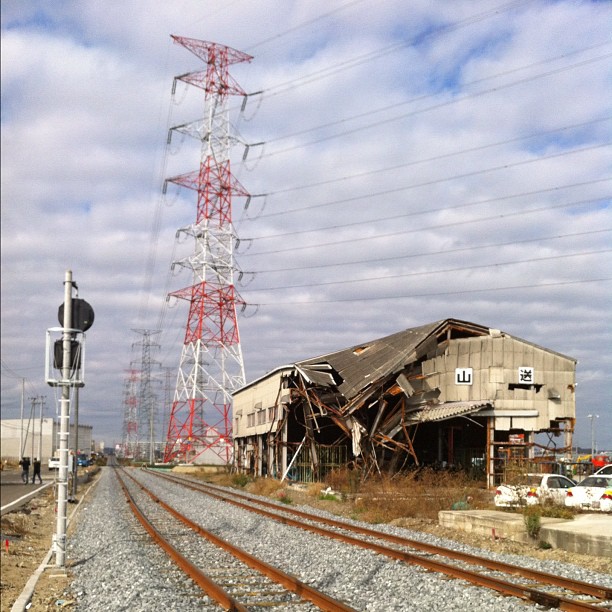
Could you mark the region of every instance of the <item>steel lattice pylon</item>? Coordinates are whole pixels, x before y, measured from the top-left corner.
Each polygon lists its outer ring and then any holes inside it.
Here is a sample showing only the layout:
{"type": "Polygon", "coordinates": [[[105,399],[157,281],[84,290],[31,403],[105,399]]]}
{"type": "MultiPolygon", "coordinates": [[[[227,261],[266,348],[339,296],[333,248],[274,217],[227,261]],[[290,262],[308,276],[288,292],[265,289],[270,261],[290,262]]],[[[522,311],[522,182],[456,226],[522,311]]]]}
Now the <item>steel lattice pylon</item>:
{"type": "Polygon", "coordinates": [[[247,95],[229,75],[229,65],[249,60],[253,57],[222,45],[172,35],[175,42],[185,47],[206,63],[206,70],[182,75],[175,79],[205,90],[205,106],[204,119],[172,129],[198,138],[202,142],[199,170],[188,174],[172,177],[166,181],[197,192],[196,222],[178,231],[194,239],[195,247],[191,256],[173,263],[192,271],[193,284],[169,295],[189,301],[190,306],[169,422],[164,457],[165,461],[230,463],[232,454],[231,393],[245,384],[245,373],[237,321],[237,305],[244,305],[234,287],[234,261],[233,250],[236,237],[232,223],[232,196],[249,196],[230,172],[230,146],[234,141],[229,132],[228,95],[247,95]]]}
{"type": "Polygon", "coordinates": [[[138,429],[138,410],[137,389],[139,378],[139,370],[129,369],[124,385],[124,392],[123,396],[124,410],[123,437],[121,448],[121,453],[124,458],[138,458],[138,429]]]}

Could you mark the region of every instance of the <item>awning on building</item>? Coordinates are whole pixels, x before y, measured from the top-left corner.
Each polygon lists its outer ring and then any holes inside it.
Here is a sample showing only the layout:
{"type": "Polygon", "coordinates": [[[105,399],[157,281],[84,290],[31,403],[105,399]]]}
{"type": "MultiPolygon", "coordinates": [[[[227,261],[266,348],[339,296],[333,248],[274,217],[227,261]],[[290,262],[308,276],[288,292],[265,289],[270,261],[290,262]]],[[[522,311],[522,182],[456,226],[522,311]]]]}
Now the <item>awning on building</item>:
{"type": "Polygon", "coordinates": [[[491,401],[473,401],[471,402],[448,402],[425,407],[409,414],[406,420],[412,424],[445,420],[461,416],[466,416],[477,412],[484,408],[493,408],[491,401]]]}

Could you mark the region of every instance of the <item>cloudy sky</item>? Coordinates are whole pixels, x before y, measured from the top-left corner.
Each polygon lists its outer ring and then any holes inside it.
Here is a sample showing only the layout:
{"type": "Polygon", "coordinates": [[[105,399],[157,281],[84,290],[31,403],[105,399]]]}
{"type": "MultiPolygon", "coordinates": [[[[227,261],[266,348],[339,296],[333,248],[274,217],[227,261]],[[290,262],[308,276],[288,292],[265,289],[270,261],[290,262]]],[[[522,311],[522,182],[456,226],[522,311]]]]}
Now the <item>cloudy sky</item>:
{"type": "Polygon", "coordinates": [[[240,98],[230,99],[232,129],[239,142],[232,150],[232,172],[254,198],[234,200],[233,217],[240,241],[235,262],[243,274],[237,290],[248,305],[238,320],[248,381],[278,366],[450,316],[497,328],[578,359],[577,443],[590,448],[592,421],[598,447],[612,449],[611,217],[611,3],[585,0],[412,0],[279,0],[75,1],[2,0],[2,417],[19,417],[22,380],[29,414],[31,397],[45,395],[47,416],[57,411],[57,392],[44,384],[45,329],[57,326],[65,271],[72,270],[80,295],[94,307],[96,321],[87,334],[86,386],[80,393],[80,417],[106,445],[121,441],[126,373],[139,359],[141,335],[131,330],[155,330],[153,356],[159,399],[173,388],[187,316],[186,302],[165,301],[168,293],[192,284],[188,270],[171,272],[171,263],[189,254],[193,244],[175,239],[176,230],[195,221],[194,192],[161,188],[166,178],[197,169],[200,155],[198,141],[175,136],[167,146],[167,129],[202,116],[203,91],[179,83],[172,95],[173,77],[204,68],[195,55],[171,41],[171,34],[224,44],[254,56],[252,61],[232,66],[232,75],[249,95],[244,109],[240,98]]]}

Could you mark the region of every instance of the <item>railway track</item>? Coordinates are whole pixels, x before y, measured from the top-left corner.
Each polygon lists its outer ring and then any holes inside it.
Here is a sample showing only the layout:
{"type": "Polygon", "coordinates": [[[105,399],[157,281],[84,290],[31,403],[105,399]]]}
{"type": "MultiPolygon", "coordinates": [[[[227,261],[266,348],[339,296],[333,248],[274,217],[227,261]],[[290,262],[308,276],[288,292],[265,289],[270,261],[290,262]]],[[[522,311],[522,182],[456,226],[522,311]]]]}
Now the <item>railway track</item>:
{"type": "Polygon", "coordinates": [[[298,609],[302,611],[310,609],[319,609],[337,612],[350,612],[352,608],[216,536],[195,523],[163,501],[135,478],[124,470],[115,471],[133,513],[156,544],[162,548],[174,563],[210,597],[222,607],[229,610],[245,611],[254,607],[280,607],[284,610],[298,609]]]}
{"type": "Polygon", "coordinates": [[[193,490],[273,520],[355,546],[363,547],[390,558],[423,567],[429,571],[438,572],[454,578],[465,580],[473,584],[495,590],[499,593],[551,608],[575,611],[612,609],[612,588],[575,580],[448,549],[393,535],[358,525],[320,516],[253,497],[176,475],[146,470],[159,478],[193,490]]]}

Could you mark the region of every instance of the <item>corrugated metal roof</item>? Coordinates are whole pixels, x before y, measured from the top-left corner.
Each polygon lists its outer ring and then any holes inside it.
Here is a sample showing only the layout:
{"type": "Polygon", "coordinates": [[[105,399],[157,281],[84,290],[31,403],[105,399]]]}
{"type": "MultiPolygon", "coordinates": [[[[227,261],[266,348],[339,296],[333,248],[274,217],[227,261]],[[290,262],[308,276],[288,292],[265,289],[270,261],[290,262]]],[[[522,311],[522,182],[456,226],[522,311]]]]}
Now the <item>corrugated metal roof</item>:
{"type": "Polygon", "coordinates": [[[488,328],[472,323],[451,319],[446,319],[421,326],[409,329],[381,338],[353,346],[336,352],[302,361],[296,364],[307,373],[311,370],[321,371],[321,364],[328,363],[339,374],[340,380],[337,388],[348,400],[374,382],[395,372],[399,372],[408,364],[425,354],[430,347],[429,338],[433,339],[447,326],[459,326],[470,330],[477,334],[488,333],[488,328]]]}
{"type": "Polygon", "coordinates": [[[407,416],[407,422],[418,423],[439,421],[475,413],[484,408],[493,408],[492,402],[487,400],[464,402],[448,402],[427,407],[412,413],[407,416]]]}

